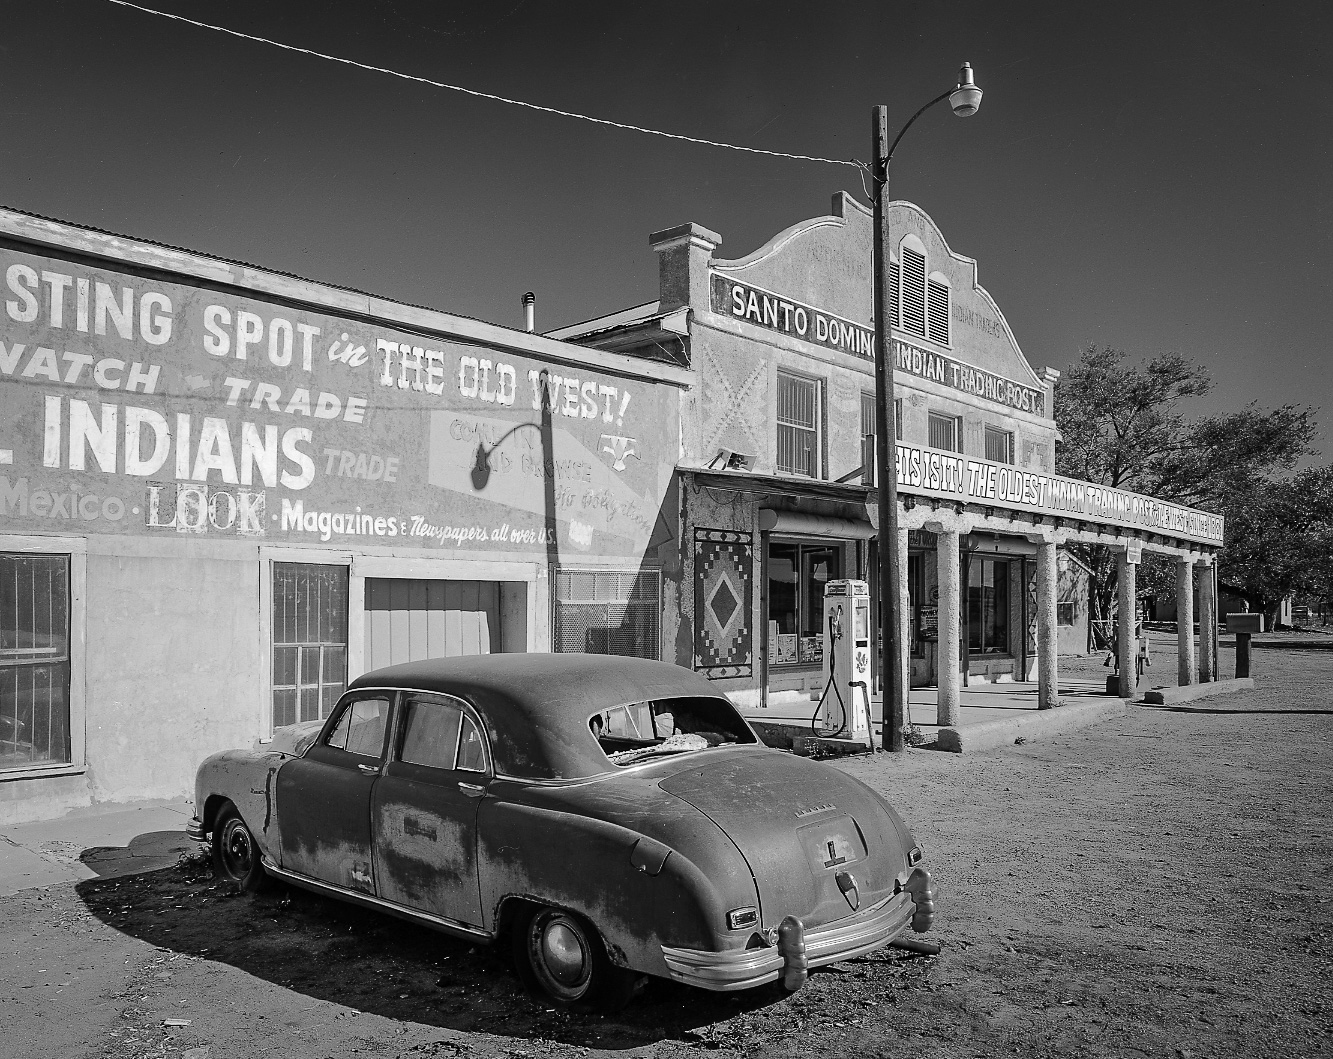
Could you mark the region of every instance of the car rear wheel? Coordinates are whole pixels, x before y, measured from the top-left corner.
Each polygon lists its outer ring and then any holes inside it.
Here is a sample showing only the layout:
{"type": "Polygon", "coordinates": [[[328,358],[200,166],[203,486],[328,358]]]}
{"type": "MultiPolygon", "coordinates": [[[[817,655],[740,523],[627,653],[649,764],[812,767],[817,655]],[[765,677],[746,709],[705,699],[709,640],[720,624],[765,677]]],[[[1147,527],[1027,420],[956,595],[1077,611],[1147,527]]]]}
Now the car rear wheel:
{"type": "Polygon", "coordinates": [[[595,930],[588,921],[572,913],[549,907],[540,907],[525,911],[514,925],[512,938],[514,962],[521,978],[530,991],[565,1008],[614,1012],[623,1007],[635,993],[643,977],[611,963],[595,930]]]}
{"type": "Polygon", "coordinates": [[[229,803],[221,809],[213,830],[213,863],[218,876],[231,882],[241,892],[256,892],[266,887],[271,881],[262,867],[260,849],[248,827],[233,804],[229,803]]]}

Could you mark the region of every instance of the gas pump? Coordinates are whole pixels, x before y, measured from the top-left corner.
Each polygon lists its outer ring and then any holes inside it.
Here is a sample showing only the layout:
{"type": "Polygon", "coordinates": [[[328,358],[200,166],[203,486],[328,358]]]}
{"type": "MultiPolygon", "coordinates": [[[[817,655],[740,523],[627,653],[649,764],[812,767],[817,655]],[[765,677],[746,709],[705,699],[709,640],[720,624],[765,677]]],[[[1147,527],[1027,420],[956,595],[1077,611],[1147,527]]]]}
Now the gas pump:
{"type": "Polygon", "coordinates": [[[824,689],[816,715],[824,734],[865,742],[873,748],[874,742],[871,734],[870,673],[870,605],[868,585],[864,581],[841,579],[827,582],[824,595],[823,660],[824,689]]]}

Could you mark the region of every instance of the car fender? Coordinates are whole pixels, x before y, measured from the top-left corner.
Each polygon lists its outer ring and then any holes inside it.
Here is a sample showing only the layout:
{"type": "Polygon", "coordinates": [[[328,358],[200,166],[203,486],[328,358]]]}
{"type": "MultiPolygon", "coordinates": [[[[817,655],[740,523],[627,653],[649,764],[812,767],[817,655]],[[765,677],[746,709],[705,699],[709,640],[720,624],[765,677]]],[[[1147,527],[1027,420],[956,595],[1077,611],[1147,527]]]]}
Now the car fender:
{"type": "Polygon", "coordinates": [[[276,775],[284,762],[291,759],[290,754],[268,750],[238,750],[221,751],[205,759],[197,769],[195,791],[196,813],[205,833],[213,832],[221,808],[228,800],[234,804],[265,855],[276,861],[281,845],[275,807],[276,775]]]}
{"type": "MultiPolygon", "coordinates": [[[[478,865],[483,908],[493,931],[504,926],[513,901],[520,900],[554,906],[583,915],[600,933],[612,963],[646,973],[669,975],[662,953],[663,945],[711,950],[744,947],[750,932],[725,930],[727,910],[757,902],[752,879],[746,869],[746,893],[724,893],[691,860],[654,839],[614,823],[548,808],[487,799],[480,808],[478,865]]],[[[719,842],[729,842],[719,831],[719,842]]]]}

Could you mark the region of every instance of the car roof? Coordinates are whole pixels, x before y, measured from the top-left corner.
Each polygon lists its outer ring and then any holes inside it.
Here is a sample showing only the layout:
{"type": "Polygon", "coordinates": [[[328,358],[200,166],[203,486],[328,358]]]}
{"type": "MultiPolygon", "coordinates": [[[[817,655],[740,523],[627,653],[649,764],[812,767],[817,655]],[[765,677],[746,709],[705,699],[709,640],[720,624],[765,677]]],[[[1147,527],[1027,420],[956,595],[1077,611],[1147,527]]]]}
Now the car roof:
{"type": "Polygon", "coordinates": [[[725,699],[708,680],[687,669],[669,663],[610,655],[525,653],[464,656],[414,661],[369,672],[353,680],[348,690],[387,688],[435,692],[454,696],[474,705],[486,725],[497,772],[527,778],[576,779],[613,771],[587,726],[591,714],[629,703],[680,696],[702,696],[725,699]]]}

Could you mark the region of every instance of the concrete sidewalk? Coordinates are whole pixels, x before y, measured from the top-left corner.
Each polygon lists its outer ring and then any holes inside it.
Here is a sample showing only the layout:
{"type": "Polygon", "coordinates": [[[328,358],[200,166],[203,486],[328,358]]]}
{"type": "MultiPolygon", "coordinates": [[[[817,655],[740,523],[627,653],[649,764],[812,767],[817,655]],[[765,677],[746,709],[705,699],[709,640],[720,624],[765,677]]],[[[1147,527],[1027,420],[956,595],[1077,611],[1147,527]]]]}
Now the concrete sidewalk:
{"type": "MultiPolygon", "coordinates": [[[[960,723],[954,726],[937,725],[936,688],[912,688],[909,698],[909,714],[912,724],[921,731],[926,744],[950,752],[977,752],[1013,743],[1020,738],[1027,742],[1089,725],[1125,710],[1126,700],[1105,694],[1105,682],[1062,677],[1059,684],[1060,706],[1051,710],[1037,710],[1037,683],[975,683],[960,690],[960,723]]],[[[817,703],[810,701],[809,706],[742,710],[749,721],[808,729],[817,703]]],[[[879,739],[880,697],[872,697],[872,715],[876,720],[876,735],[879,739]]]]}
{"type": "Polygon", "coordinates": [[[154,801],[98,805],[76,810],[61,818],[0,827],[0,897],[24,889],[95,878],[134,874],[176,864],[181,854],[201,847],[186,836],[183,829],[193,815],[193,804],[187,801],[154,801]]]}

